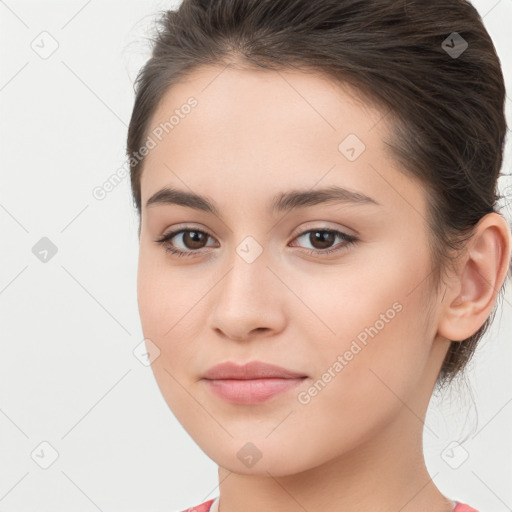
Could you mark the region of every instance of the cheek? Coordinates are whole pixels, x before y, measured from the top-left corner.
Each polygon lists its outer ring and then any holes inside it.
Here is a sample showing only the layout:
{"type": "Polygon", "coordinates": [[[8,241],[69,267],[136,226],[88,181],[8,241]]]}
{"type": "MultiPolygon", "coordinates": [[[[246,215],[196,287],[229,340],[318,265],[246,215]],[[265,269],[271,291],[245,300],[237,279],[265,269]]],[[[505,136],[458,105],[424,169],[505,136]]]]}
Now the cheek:
{"type": "Polygon", "coordinates": [[[148,337],[153,336],[161,342],[170,340],[185,326],[190,327],[190,318],[194,316],[194,309],[208,289],[208,282],[191,266],[186,269],[173,269],[166,260],[163,250],[163,249],[140,248],[137,279],[137,295],[139,312],[144,333],[148,337]]]}
{"type": "Polygon", "coordinates": [[[349,294],[343,291],[343,300],[334,301],[340,308],[334,312],[331,299],[323,304],[325,318],[337,335],[315,336],[311,328],[307,340],[315,340],[315,345],[308,346],[307,355],[314,361],[315,375],[309,386],[301,390],[288,429],[296,444],[306,447],[303,457],[318,461],[332,456],[333,450],[342,453],[359,444],[381,430],[397,416],[407,402],[414,411],[415,397],[422,385],[422,379],[429,356],[429,346],[424,290],[421,286],[411,293],[412,281],[405,272],[373,282],[371,286],[359,286],[356,300],[350,300],[349,294]],[[322,438],[310,434],[314,432],[322,432],[322,438]]]}
{"type": "MultiPolygon", "coordinates": [[[[177,335],[187,319],[185,307],[189,304],[190,300],[184,296],[176,279],[169,278],[169,270],[159,263],[159,259],[150,254],[149,250],[140,248],[137,282],[137,294],[139,314],[144,338],[148,339],[158,347],[159,355],[151,364],[159,386],[162,380],[172,387],[174,386],[171,375],[178,377],[179,369],[183,367],[182,363],[187,345],[182,336],[177,335]]],[[[188,284],[187,293],[192,293],[188,284]]],[[[167,394],[167,387],[161,390],[167,394]]]]}
{"type": "Polygon", "coordinates": [[[199,377],[198,373],[205,367],[205,315],[209,308],[209,294],[218,277],[214,275],[205,275],[206,271],[194,265],[173,269],[162,255],[147,248],[140,249],[137,284],[138,307],[144,337],[150,339],[158,348],[160,353],[151,366],[164,397],[173,409],[182,399],[190,401],[190,396],[182,389],[193,385],[199,377]]]}
{"type": "Polygon", "coordinates": [[[194,325],[197,330],[198,321],[193,322],[194,312],[193,307],[204,293],[195,292],[194,282],[189,279],[182,283],[178,277],[182,274],[168,275],[173,271],[158,262],[158,258],[150,256],[141,249],[138,268],[137,287],[138,307],[144,338],[149,339],[159,350],[158,356],[152,361],[151,368],[160,391],[169,408],[180,422],[189,418],[191,425],[202,424],[204,411],[199,408],[195,410],[197,403],[191,396],[195,375],[193,371],[196,367],[198,351],[194,340],[199,338],[198,333],[194,331],[194,325]]]}
{"type": "Polygon", "coordinates": [[[322,354],[322,364],[316,377],[327,383],[332,389],[332,396],[324,398],[340,402],[346,401],[348,407],[353,400],[364,405],[366,409],[376,411],[380,409],[379,404],[384,405],[388,403],[387,398],[396,403],[398,397],[405,401],[417,386],[428,360],[429,348],[425,334],[426,328],[423,310],[412,302],[403,300],[393,302],[390,308],[386,303],[373,314],[368,314],[366,321],[354,323],[354,319],[349,317],[350,311],[345,312],[346,335],[339,336],[336,341],[324,346],[322,354]]]}
{"type": "Polygon", "coordinates": [[[315,340],[315,346],[308,349],[315,362],[318,390],[312,389],[311,403],[336,403],[340,421],[359,422],[372,417],[376,420],[388,410],[401,406],[419,385],[429,359],[432,332],[429,326],[427,285],[419,276],[428,274],[428,264],[424,257],[408,258],[398,255],[386,260],[394,262],[393,266],[377,263],[366,268],[365,272],[352,272],[339,283],[339,292],[333,292],[332,280],[329,294],[324,290],[321,305],[325,322],[335,334],[317,337],[311,329],[308,339],[315,340]],[[347,410],[354,412],[346,417],[347,410]]]}

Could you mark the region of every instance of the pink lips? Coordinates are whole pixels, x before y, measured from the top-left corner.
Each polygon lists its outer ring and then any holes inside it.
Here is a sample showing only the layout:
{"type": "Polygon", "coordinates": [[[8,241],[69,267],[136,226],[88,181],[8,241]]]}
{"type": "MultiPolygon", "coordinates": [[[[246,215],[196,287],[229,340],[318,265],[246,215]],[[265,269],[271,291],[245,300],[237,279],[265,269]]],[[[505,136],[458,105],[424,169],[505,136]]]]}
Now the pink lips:
{"type": "Polygon", "coordinates": [[[260,403],[278,394],[294,388],[308,376],[281,367],[256,361],[241,365],[230,362],[222,363],[211,368],[202,376],[211,392],[230,403],[239,404],[249,404],[260,403]]]}

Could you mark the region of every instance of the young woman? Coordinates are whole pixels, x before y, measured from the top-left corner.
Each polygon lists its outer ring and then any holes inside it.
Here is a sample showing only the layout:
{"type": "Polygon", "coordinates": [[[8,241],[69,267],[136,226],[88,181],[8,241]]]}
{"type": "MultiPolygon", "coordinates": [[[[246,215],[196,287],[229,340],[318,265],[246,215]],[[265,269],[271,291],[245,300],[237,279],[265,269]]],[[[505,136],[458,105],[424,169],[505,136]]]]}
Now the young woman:
{"type": "Polygon", "coordinates": [[[497,186],[506,131],[503,76],[494,46],[476,10],[464,0],[185,0],[177,10],[162,13],[152,55],[138,76],[127,144],[134,200],[140,216],[138,287],[139,311],[154,374],[166,402],[188,433],[219,467],[219,496],[189,510],[200,512],[308,511],[463,512],[474,509],[440,493],[426,470],[422,447],[423,422],[434,386],[448,383],[463,369],[491,321],[506,278],[511,256],[511,234],[497,207],[497,186]]]}

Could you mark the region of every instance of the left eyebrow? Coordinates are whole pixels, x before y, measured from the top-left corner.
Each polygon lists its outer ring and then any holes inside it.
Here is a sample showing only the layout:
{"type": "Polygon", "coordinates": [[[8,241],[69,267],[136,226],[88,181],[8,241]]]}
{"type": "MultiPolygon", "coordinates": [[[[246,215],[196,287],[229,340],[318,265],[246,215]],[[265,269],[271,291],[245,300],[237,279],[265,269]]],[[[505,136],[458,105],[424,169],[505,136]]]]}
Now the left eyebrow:
{"type": "MultiPolygon", "coordinates": [[[[327,187],[327,188],[312,190],[293,190],[280,193],[275,196],[270,204],[270,212],[281,212],[310,207],[320,204],[332,202],[359,205],[366,205],[368,204],[379,205],[377,201],[363,193],[336,186],[327,187]]],[[[151,196],[147,201],[145,206],[148,207],[152,205],[165,204],[175,204],[202,211],[219,216],[219,210],[212,200],[206,197],[195,193],[170,187],[164,187],[151,196]]]]}
{"type": "Polygon", "coordinates": [[[363,193],[336,186],[332,186],[327,188],[312,190],[294,190],[279,194],[274,199],[271,208],[272,211],[277,211],[281,212],[295,209],[304,208],[324,203],[341,203],[358,205],[369,204],[380,205],[377,201],[363,193]]]}

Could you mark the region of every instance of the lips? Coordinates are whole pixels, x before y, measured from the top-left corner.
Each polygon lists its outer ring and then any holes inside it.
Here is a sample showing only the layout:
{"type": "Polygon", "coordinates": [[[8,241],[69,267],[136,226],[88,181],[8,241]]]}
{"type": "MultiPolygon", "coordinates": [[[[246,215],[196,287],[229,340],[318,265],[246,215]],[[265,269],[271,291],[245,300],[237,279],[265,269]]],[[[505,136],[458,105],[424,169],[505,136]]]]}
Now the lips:
{"type": "Polygon", "coordinates": [[[266,401],[278,395],[283,395],[303,383],[308,377],[304,374],[281,367],[256,361],[241,365],[231,362],[225,362],[211,368],[204,374],[202,379],[208,388],[214,395],[231,404],[244,405],[255,405],[266,401]]]}
{"type": "Polygon", "coordinates": [[[236,379],[240,380],[259,379],[268,379],[272,378],[281,379],[295,379],[303,377],[307,377],[307,375],[278,366],[257,361],[253,361],[245,364],[240,365],[228,361],[214,366],[204,373],[202,379],[215,380],[236,379]]]}

